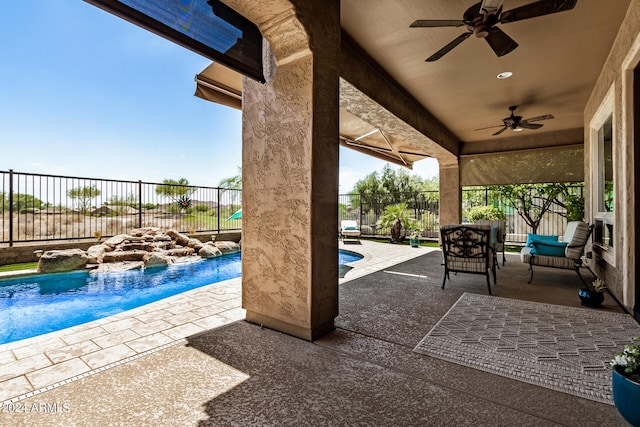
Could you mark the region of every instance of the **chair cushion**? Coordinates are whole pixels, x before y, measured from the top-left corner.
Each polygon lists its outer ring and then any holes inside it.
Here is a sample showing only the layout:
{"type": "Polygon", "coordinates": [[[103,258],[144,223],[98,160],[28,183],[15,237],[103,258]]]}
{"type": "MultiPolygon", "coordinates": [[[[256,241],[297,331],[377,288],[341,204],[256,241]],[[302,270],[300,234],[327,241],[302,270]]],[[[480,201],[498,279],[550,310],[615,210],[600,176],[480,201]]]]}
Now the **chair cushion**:
{"type": "Polygon", "coordinates": [[[536,242],[557,242],[558,240],[558,236],[556,235],[544,235],[532,234],[528,234],[527,236],[527,240],[525,246],[530,247],[534,246],[531,244],[535,241],[536,242]]]}
{"type": "Polygon", "coordinates": [[[344,230],[357,230],[357,227],[351,226],[347,226],[342,229],[344,230]]]}
{"type": "MultiPolygon", "coordinates": [[[[590,233],[590,229],[588,225],[581,221],[577,221],[568,223],[567,230],[571,224],[572,232],[571,239],[566,239],[569,243],[566,250],[565,256],[576,260],[580,258],[587,240],[588,240],[590,233]]],[[[565,237],[568,237],[569,232],[565,232],[565,237]]]]}
{"type": "Polygon", "coordinates": [[[575,260],[566,257],[550,256],[529,255],[524,257],[529,262],[534,265],[546,267],[558,268],[565,269],[575,269],[577,264],[575,260]]]}
{"type": "Polygon", "coordinates": [[[529,253],[536,255],[542,255],[549,256],[564,257],[566,248],[569,242],[545,241],[539,241],[533,240],[531,249],[529,253]]]}
{"type": "Polygon", "coordinates": [[[472,259],[466,258],[467,259],[459,258],[447,258],[447,266],[450,271],[470,272],[483,273],[487,273],[487,261],[483,258],[472,259]]]}
{"type": "Polygon", "coordinates": [[[496,234],[496,239],[497,243],[504,243],[506,235],[506,221],[502,220],[478,220],[474,221],[474,225],[488,225],[492,227],[497,227],[496,234]]]}
{"type": "Polygon", "coordinates": [[[498,242],[498,231],[499,231],[497,226],[491,226],[490,242],[491,246],[495,248],[498,242]]]}

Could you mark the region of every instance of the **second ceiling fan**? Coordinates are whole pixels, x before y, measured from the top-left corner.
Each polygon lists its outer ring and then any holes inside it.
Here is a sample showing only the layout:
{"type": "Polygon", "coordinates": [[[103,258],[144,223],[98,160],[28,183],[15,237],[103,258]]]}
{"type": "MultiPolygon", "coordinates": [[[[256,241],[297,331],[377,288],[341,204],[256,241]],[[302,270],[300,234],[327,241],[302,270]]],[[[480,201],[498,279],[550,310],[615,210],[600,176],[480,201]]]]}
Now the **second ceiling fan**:
{"type": "Polygon", "coordinates": [[[502,119],[504,125],[485,127],[486,128],[475,129],[476,131],[498,127],[502,127],[491,136],[499,135],[507,129],[511,129],[514,131],[520,131],[524,129],[531,129],[533,130],[541,128],[543,125],[535,122],[546,120],[554,119],[554,115],[550,114],[524,119],[520,116],[516,116],[515,113],[517,106],[510,106],[511,116],[502,119]]]}
{"type": "Polygon", "coordinates": [[[498,57],[503,56],[515,49],[519,45],[499,28],[495,25],[518,21],[560,12],[570,10],[575,7],[577,0],[541,0],[503,12],[502,9],[504,0],[485,0],[473,5],[465,11],[462,20],[416,20],[409,27],[453,27],[466,26],[468,31],[462,34],[425,60],[429,62],[438,60],[473,34],[480,38],[484,38],[498,57]]]}

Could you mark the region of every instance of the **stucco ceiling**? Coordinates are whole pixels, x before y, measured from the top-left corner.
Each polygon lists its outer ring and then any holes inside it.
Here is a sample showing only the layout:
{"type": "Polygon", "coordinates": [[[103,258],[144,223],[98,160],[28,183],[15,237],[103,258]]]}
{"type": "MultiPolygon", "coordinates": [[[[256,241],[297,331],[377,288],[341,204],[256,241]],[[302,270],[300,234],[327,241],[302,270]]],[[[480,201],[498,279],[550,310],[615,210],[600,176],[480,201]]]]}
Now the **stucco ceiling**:
{"type": "MultiPolygon", "coordinates": [[[[462,141],[470,145],[483,141],[505,139],[517,150],[517,139],[583,127],[583,111],[631,0],[579,0],[573,10],[506,24],[497,25],[519,44],[518,48],[503,57],[497,57],[484,40],[472,36],[436,62],[425,62],[426,58],[466,31],[465,27],[429,28],[409,28],[410,24],[417,19],[462,19],[463,12],[477,1],[470,0],[379,0],[371,1],[341,0],[341,26],[348,34],[403,87],[462,141]],[[537,130],[507,131],[497,136],[492,136],[509,114],[510,105],[518,105],[517,113],[524,118],[552,114],[556,119],[539,122],[545,126],[537,130]],[[503,71],[513,71],[511,79],[499,80],[496,76],[503,71]],[[490,126],[497,126],[491,129],[477,130],[490,126]]],[[[504,11],[533,2],[532,0],[504,0],[504,11]]]]}

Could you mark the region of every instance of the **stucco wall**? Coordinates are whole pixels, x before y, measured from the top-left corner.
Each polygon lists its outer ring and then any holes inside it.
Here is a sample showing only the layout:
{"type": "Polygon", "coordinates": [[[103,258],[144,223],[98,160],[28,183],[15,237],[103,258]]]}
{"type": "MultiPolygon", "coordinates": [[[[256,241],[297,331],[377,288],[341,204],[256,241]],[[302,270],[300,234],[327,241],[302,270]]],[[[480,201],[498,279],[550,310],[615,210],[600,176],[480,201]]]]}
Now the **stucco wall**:
{"type": "Polygon", "coordinates": [[[593,195],[594,189],[593,174],[597,169],[590,146],[592,135],[590,125],[608,92],[613,87],[613,136],[615,195],[614,220],[614,246],[615,254],[613,262],[607,262],[598,249],[594,247],[594,257],[591,263],[598,276],[607,282],[609,289],[619,301],[629,308],[633,307],[635,285],[633,269],[635,258],[634,238],[635,234],[634,213],[634,199],[633,142],[626,127],[632,123],[625,122],[625,105],[623,101],[628,85],[624,77],[624,67],[628,66],[629,56],[640,33],[640,2],[632,1],[609,55],[584,111],[585,146],[585,201],[586,205],[585,216],[592,224],[594,220],[594,206],[593,195]]]}

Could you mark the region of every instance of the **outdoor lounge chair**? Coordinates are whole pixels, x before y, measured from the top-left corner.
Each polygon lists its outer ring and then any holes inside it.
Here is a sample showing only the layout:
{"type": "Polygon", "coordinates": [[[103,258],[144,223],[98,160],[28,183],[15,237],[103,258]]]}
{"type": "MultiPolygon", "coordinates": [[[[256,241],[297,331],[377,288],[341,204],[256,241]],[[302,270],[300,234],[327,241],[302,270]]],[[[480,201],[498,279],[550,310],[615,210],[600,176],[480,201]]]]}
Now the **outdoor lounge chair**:
{"type": "Polygon", "coordinates": [[[537,266],[555,268],[574,270],[585,285],[588,286],[581,274],[579,270],[582,265],[582,254],[585,246],[591,234],[593,227],[581,221],[572,221],[567,224],[564,236],[561,241],[557,241],[556,236],[551,236],[529,235],[528,241],[528,245],[523,248],[520,254],[522,262],[529,263],[530,277],[528,283],[531,283],[533,278],[533,265],[537,266]]]}
{"type": "Polygon", "coordinates": [[[491,296],[491,288],[490,284],[489,271],[493,272],[494,286],[496,283],[496,267],[493,257],[493,252],[490,241],[491,235],[491,227],[488,225],[463,225],[455,224],[453,225],[443,225],[440,229],[445,271],[442,286],[443,290],[450,272],[459,272],[485,275],[489,294],[491,296]]]}
{"type": "Polygon", "coordinates": [[[340,236],[343,242],[347,239],[348,240],[354,240],[359,241],[361,233],[359,229],[355,220],[342,220],[341,223],[340,236]]]}

